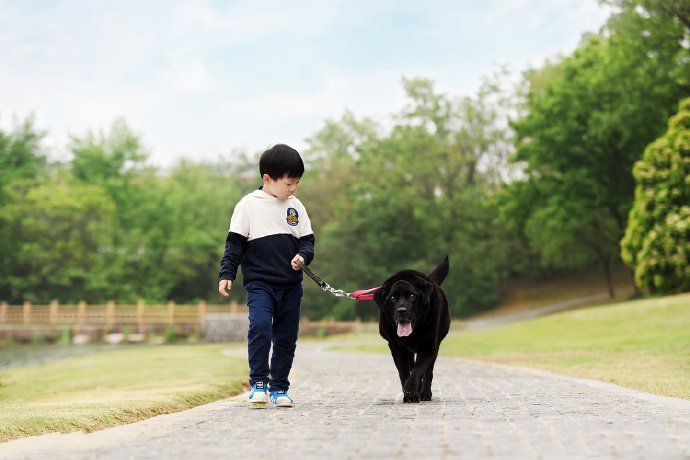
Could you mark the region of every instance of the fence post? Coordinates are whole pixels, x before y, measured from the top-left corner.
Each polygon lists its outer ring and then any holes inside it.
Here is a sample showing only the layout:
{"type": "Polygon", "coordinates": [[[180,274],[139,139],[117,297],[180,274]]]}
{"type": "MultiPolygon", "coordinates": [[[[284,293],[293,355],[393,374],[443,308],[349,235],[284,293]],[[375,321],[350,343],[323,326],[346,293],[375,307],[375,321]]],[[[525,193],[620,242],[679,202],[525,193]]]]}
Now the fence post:
{"type": "Polygon", "coordinates": [[[168,323],[170,324],[174,324],[175,305],[174,301],[168,301],[167,307],[168,309],[168,323]]]}
{"type": "Polygon", "coordinates": [[[32,303],[29,301],[24,301],[23,308],[23,322],[26,323],[30,323],[31,321],[31,317],[32,303]]]}
{"type": "Polygon", "coordinates": [[[200,300],[198,306],[198,320],[199,324],[203,326],[204,317],[206,313],[207,305],[205,301],[204,300],[200,300]]]}
{"type": "Polygon", "coordinates": [[[145,333],[144,318],[144,304],[143,300],[138,300],[137,305],[137,316],[138,332],[141,334],[145,333]]]}
{"type": "Polygon", "coordinates": [[[85,303],[82,299],[78,304],[78,325],[83,326],[85,322],[86,310],[86,305],[85,303]]]}
{"type": "Polygon", "coordinates": [[[50,303],[49,308],[49,321],[52,325],[53,324],[57,323],[58,313],[58,301],[53,299],[50,303]]]}
{"type": "Polygon", "coordinates": [[[114,323],[115,311],[115,302],[111,300],[106,303],[106,325],[111,327],[114,323]]]}
{"type": "Polygon", "coordinates": [[[7,318],[7,313],[8,305],[7,303],[3,301],[4,302],[0,302],[0,323],[5,323],[7,318]]]}
{"type": "Polygon", "coordinates": [[[238,302],[234,300],[233,299],[230,303],[230,312],[234,314],[235,313],[237,313],[238,309],[238,302]]]}

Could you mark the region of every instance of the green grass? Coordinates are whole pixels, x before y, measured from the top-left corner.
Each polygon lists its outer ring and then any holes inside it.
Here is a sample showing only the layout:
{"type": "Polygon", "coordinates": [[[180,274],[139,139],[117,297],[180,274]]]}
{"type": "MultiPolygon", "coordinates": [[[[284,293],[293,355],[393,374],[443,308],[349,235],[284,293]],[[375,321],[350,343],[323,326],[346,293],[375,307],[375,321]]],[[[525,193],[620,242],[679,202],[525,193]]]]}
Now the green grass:
{"type": "MultiPolygon", "coordinates": [[[[450,334],[442,344],[440,353],[444,356],[463,357],[487,361],[542,369],[558,373],[614,383],[633,389],[661,395],[690,399],[690,294],[624,302],[612,305],[579,309],[552,315],[520,323],[514,323],[482,331],[450,334]]],[[[388,352],[385,343],[370,336],[356,348],[366,351],[388,352]]]]}
{"type": "MultiPolygon", "coordinates": [[[[562,274],[553,278],[529,280],[521,279],[507,281],[501,288],[502,300],[496,308],[479,315],[479,317],[488,317],[524,311],[548,306],[570,300],[608,293],[608,287],[601,272],[595,269],[588,269],[568,274],[562,274]]],[[[612,267],[612,282],[614,286],[615,294],[613,301],[618,302],[628,299],[635,292],[631,276],[626,268],[622,266],[612,267]]],[[[599,300],[590,304],[602,304],[599,300]]]]}
{"type": "Polygon", "coordinates": [[[238,394],[242,391],[242,381],[247,375],[247,360],[226,356],[222,353],[229,346],[213,344],[148,347],[134,347],[66,359],[40,366],[10,369],[0,373],[0,441],[50,432],[92,431],[139,420],[161,414],[174,412],[238,394]]]}

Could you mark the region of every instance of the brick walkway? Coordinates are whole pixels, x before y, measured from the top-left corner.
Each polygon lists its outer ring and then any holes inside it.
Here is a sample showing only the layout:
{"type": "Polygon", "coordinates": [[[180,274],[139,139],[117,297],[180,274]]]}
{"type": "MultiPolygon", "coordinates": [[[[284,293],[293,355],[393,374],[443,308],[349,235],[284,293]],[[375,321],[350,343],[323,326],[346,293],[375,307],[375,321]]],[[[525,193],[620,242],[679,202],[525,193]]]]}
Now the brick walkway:
{"type": "Polygon", "coordinates": [[[121,427],[89,434],[47,435],[0,444],[0,458],[71,459],[152,459],[169,458],[192,459],[231,458],[329,459],[390,458],[429,459],[537,458],[554,459],[609,458],[690,459],[690,401],[655,396],[623,389],[613,385],[455,359],[439,359],[435,373],[433,402],[404,405],[391,356],[353,355],[330,352],[317,345],[300,343],[291,379],[296,406],[290,409],[251,408],[239,397],[121,427]]]}

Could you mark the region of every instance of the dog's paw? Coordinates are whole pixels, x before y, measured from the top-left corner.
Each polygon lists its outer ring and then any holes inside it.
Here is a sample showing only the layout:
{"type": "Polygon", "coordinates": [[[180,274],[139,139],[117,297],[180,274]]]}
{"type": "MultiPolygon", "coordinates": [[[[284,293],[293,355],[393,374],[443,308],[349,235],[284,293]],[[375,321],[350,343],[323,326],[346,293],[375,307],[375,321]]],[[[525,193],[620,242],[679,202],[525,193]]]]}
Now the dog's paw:
{"type": "Polygon", "coordinates": [[[419,396],[420,401],[431,401],[432,397],[432,392],[430,391],[422,391],[419,396]]]}
{"type": "Polygon", "coordinates": [[[403,399],[403,403],[416,403],[420,402],[419,396],[411,392],[404,392],[403,399]]]}

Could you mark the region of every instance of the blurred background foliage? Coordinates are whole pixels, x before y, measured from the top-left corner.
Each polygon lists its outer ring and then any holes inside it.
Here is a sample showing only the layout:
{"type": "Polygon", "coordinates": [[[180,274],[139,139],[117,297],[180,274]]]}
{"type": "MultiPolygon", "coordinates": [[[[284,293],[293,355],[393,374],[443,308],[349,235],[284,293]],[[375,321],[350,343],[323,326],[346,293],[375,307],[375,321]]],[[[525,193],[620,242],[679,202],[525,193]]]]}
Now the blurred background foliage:
{"type": "MultiPolygon", "coordinates": [[[[501,300],[500,283],[517,278],[537,279],[568,270],[598,269],[613,295],[612,270],[621,264],[621,238],[624,258],[641,289],[652,294],[690,290],[690,210],[690,131],[687,98],[679,113],[679,103],[690,95],[690,3],[683,1],[611,0],[615,12],[599,33],[585,35],[575,53],[553,59],[517,78],[504,70],[487,77],[474,95],[460,97],[437,92],[433,81],[422,78],[403,79],[407,105],[385,119],[360,118],[348,111],[339,119],[326,121],[308,140],[302,153],[308,167],[297,196],[307,205],[317,237],[316,257],[311,268],[334,286],[348,291],[376,286],[398,269],[409,268],[429,271],[448,254],[452,266],[445,286],[455,315],[466,316],[492,308],[501,300]]],[[[148,155],[137,134],[122,120],[116,120],[106,132],[88,132],[71,140],[69,162],[49,162],[42,141],[44,136],[30,116],[0,137],[0,299],[9,302],[115,302],[218,301],[217,272],[232,209],[242,196],[260,185],[257,162],[259,152],[234,152],[230,160],[210,164],[185,160],[166,172],[147,165],[148,155]]],[[[317,286],[306,279],[302,313],[311,318],[369,318],[377,315],[374,303],[338,299],[322,294],[317,286]]],[[[232,298],[244,302],[244,290],[234,288],[232,298]]]]}

